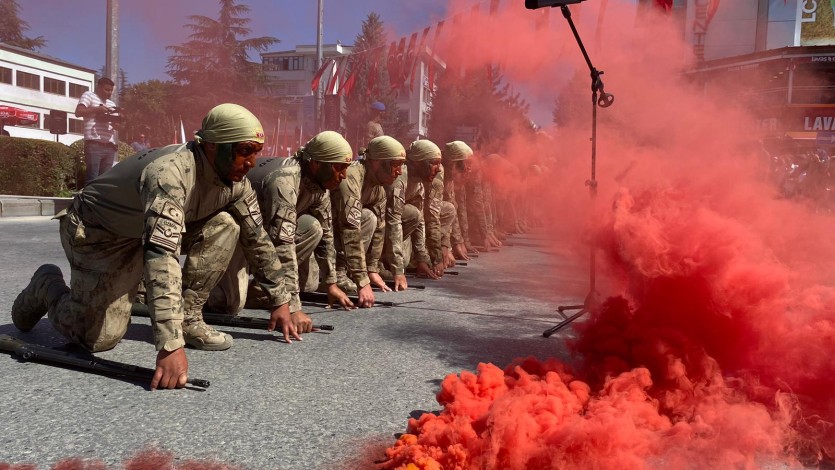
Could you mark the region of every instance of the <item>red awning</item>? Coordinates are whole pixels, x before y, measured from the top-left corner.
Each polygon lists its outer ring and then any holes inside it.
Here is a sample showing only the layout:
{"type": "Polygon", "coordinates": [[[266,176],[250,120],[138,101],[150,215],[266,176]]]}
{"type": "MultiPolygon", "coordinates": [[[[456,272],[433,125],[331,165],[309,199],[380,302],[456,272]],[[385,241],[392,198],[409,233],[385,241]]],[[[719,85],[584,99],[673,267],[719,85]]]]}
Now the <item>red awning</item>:
{"type": "Polygon", "coordinates": [[[6,125],[20,125],[25,126],[39,123],[39,114],[36,112],[28,111],[18,108],[4,105],[0,105],[0,120],[3,120],[6,125]]]}

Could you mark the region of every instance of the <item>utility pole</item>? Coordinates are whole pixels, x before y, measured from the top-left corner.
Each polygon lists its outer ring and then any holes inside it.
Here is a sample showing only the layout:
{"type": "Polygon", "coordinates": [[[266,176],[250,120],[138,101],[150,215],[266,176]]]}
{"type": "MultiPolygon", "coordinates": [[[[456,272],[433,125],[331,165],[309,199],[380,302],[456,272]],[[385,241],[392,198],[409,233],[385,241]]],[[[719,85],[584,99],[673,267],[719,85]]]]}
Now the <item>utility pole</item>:
{"type": "MultiPolygon", "coordinates": [[[[118,85],[119,61],[119,0],[107,0],[106,38],[105,76],[118,85]]],[[[113,96],[112,100],[118,103],[118,93],[123,90],[118,90],[113,96]]]]}
{"type": "MultiPolygon", "coordinates": [[[[320,69],[323,63],[323,5],[323,0],[318,0],[317,25],[316,58],[316,64],[314,72],[315,74],[320,69]]],[[[320,132],[321,125],[322,103],[322,97],[321,86],[317,86],[317,88],[314,92],[314,124],[313,133],[314,135],[320,132]]]]}

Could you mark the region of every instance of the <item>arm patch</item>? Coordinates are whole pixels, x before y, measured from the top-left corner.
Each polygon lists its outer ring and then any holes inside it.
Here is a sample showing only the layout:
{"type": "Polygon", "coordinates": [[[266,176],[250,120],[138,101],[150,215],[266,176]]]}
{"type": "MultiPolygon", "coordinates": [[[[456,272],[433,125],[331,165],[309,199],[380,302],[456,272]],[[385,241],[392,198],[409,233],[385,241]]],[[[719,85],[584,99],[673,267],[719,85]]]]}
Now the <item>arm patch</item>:
{"type": "Polygon", "coordinates": [[[151,210],[154,214],[154,221],[148,239],[148,243],[159,246],[168,251],[175,252],[179,246],[182,228],[183,215],[182,211],[171,201],[158,199],[152,203],[151,210]]]}
{"type": "Polygon", "coordinates": [[[253,192],[245,198],[245,202],[248,208],[250,216],[257,227],[263,223],[263,218],[258,203],[256,194],[253,192]]]}
{"type": "Polygon", "coordinates": [[[354,228],[360,228],[361,223],[362,211],[362,207],[360,201],[356,198],[350,197],[346,205],[346,221],[348,225],[354,228]]]}

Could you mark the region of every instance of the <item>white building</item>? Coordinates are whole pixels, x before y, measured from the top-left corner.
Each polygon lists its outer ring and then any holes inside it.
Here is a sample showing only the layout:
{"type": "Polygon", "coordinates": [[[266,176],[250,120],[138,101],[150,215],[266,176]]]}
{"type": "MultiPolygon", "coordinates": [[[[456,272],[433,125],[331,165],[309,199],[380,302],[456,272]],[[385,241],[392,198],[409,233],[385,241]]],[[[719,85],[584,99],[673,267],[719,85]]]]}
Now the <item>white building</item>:
{"type": "Polygon", "coordinates": [[[0,43],[0,104],[38,113],[38,122],[30,126],[19,126],[6,124],[5,128],[11,136],[49,140],[55,140],[56,136],[50,133],[48,118],[52,110],[67,112],[68,117],[67,134],[58,136],[60,142],[68,145],[83,138],[83,120],[74,118],[74,112],[81,94],[94,88],[95,71],[43,54],[0,43]]]}
{"type": "MultiPolygon", "coordinates": [[[[288,114],[286,129],[279,132],[279,141],[283,140],[286,133],[290,133],[289,141],[293,141],[293,132],[303,133],[309,136],[312,132],[314,121],[314,97],[311,88],[311,83],[316,72],[316,46],[300,45],[293,50],[261,54],[264,72],[273,80],[274,93],[278,96],[284,97],[288,114]]],[[[441,73],[447,65],[426,46],[415,67],[415,84],[412,90],[407,82],[406,91],[398,96],[396,112],[405,117],[415,130],[415,137],[427,135],[427,124],[431,106],[432,94],[429,89],[428,73],[430,61],[434,61],[433,74],[441,73]]],[[[338,44],[323,45],[323,55],[325,60],[346,56],[352,53],[354,47],[338,44]]],[[[323,102],[323,114],[327,116],[329,107],[336,103],[342,103],[334,96],[326,96],[323,102]]],[[[320,87],[324,90],[329,80],[326,72],[320,82],[320,87]]],[[[265,129],[269,129],[269,125],[265,123],[265,129]]]]}

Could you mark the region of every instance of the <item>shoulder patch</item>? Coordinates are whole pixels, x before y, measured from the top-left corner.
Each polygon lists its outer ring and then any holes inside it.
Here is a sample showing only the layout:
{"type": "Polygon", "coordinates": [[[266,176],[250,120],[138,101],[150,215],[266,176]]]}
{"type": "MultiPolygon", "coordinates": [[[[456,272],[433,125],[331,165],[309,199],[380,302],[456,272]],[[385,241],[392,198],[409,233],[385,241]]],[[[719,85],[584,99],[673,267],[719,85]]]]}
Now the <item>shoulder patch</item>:
{"type": "Polygon", "coordinates": [[[252,192],[245,198],[245,202],[249,211],[249,213],[253,220],[256,226],[258,225],[262,225],[263,219],[258,203],[256,194],[252,192]]]}
{"type": "Polygon", "coordinates": [[[346,222],[351,226],[355,228],[360,228],[361,223],[362,211],[362,207],[358,198],[350,197],[347,202],[345,209],[346,217],[346,222]]]}
{"type": "Polygon", "coordinates": [[[183,212],[170,201],[157,200],[151,205],[151,210],[154,214],[154,221],[148,238],[148,242],[161,247],[171,252],[175,252],[179,246],[183,219],[183,212]]]}

